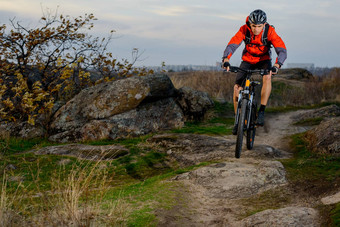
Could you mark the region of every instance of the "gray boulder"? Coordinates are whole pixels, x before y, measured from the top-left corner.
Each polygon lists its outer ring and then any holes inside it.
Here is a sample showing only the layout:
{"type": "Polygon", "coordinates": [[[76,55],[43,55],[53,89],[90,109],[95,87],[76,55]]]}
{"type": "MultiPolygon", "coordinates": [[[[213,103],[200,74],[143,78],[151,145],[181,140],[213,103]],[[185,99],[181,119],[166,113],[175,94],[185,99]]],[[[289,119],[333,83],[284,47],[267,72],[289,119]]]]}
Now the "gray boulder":
{"type": "Polygon", "coordinates": [[[336,105],[333,104],[333,105],[326,106],[321,108],[309,110],[295,116],[294,119],[296,121],[301,121],[316,118],[328,118],[340,116],[340,107],[336,105]]]}
{"type": "Polygon", "coordinates": [[[309,71],[305,69],[301,68],[292,68],[288,69],[281,69],[279,72],[278,76],[286,79],[303,80],[309,80],[313,79],[313,74],[309,71]]]}
{"type": "Polygon", "coordinates": [[[205,195],[211,198],[222,198],[233,199],[246,198],[279,186],[281,186],[287,183],[285,175],[285,171],[283,165],[277,161],[258,161],[248,159],[250,160],[242,160],[242,162],[231,162],[233,161],[219,163],[199,168],[190,172],[184,173],[176,176],[173,180],[186,181],[198,186],[205,188],[205,195]]]}
{"type": "Polygon", "coordinates": [[[160,130],[184,126],[184,118],[181,110],[174,100],[176,95],[176,91],[170,79],[165,75],[152,75],[144,77],[133,77],[102,84],[83,90],[55,113],[50,128],[50,140],[55,141],[67,142],[70,141],[79,141],[122,138],[124,137],[141,135],[160,130]]]}
{"type": "Polygon", "coordinates": [[[265,227],[269,226],[273,227],[286,226],[292,227],[309,226],[320,226],[318,222],[318,213],[315,209],[311,208],[301,207],[288,207],[280,209],[274,210],[272,209],[263,211],[253,215],[247,218],[242,220],[242,222],[237,226],[247,227],[256,226],[261,227],[265,227]]]}
{"type": "Polygon", "coordinates": [[[214,106],[214,104],[212,100],[211,100],[206,92],[198,91],[193,89],[189,87],[183,87],[178,90],[179,96],[178,100],[177,100],[181,107],[185,115],[187,120],[202,120],[207,110],[214,106]]]}
{"type": "Polygon", "coordinates": [[[333,117],[335,118],[331,118],[323,120],[318,126],[308,131],[305,135],[305,137],[308,142],[308,147],[311,151],[319,153],[324,153],[331,154],[336,156],[340,156],[340,117],[333,117]]]}
{"type": "MultiPolygon", "coordinates": [[[[185,116],[183,112],[183,108],[179,99],[181,93],[176,90],[168,76],[164,74],[159,74],[142,77],[132,77],[103,84],[88,88],[82,91],[57,111],[52,120],[50,127],[50,140],[63,142],[74,141],[80,141],[123,138],[142,135],[162,130],[182,127],[184,124],[185,116]]],[[[190,109],[191,113],[198,115],[204,115],[205,111],[211,106],[212,101],[207,96],[191,91],[192,94],[190,100],[195,100],[197,101],[186,102],[186,108],[190,109]]]]}
{"type": "Polygon", "coordinates": [[[18,121],[16,122],[0,122],[0,138],[6,138],[10,136],[23,138],[26,139],[41,138],[45,137],[47,133],[46,129],[42,126],[38,124],[34,125],[31,125],[27,122],[22,122],[18,121]]]}

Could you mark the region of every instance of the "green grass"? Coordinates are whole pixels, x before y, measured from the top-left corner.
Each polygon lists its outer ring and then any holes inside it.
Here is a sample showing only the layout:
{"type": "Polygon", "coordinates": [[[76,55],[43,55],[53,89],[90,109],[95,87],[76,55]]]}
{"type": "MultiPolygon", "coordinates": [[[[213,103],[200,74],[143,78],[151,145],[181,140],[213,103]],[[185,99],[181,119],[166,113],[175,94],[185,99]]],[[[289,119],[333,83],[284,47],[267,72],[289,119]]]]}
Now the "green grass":
{"type": "Polygon", "coordinates": [[[177,133],[191,133],[196,134],[219,135],[226,135],[231,134],[234,121],[233,104],[227,103],[223,103],[215,102],[214,108],[212,111],[212,117],[203,121],[197,122],[186,122],[184,127],[179,129],[174,129],[170,132],[177,133]]]}
{"type": "Polygon", "coordinates": [[[221,122],[229,122],[228,124],[220,123],[213,123],[213,124],[197,122],[185,123],[184,127],[180,129],[175,129],[170,132],[177,133],[192,133],[197,134],[218,135],[226,135],[231,134],[232,129],[231,127],[234,121],[234,119],[222,119],[221,122]]]}
{"type": "Polygon", "coordinates": [[[297,134],[292,136],[293,142],[293,146],[295,147],[294,154],[294,158],[285,160],[282,161],[291,179],[298,181],[324,179],[330,181],[332,181],[340,177],[340,157],[336,157],[331,155],[323,154],[318,154],[308,151],[307,146],[307,142],[303,138],[303,134],[297,134]]]}
{"type": "Polygon", "coordinates": [[[273,80],[275,81],[272,81],[272,89],[271,94],[272,98],[278,98],[282,97],[282,94],[288,90],[294,89],[298,89],[297,88],[292,86],[288,84],[283,82],[277,81],[273,80]]]}
{"type": "MultiPolygon", "coordinates": [[[[304,192],[307,191],[317,198],[324,196],[321,191],[332,191],[331,189],[335,187],[334,184],[340,181],[340,157],[333,156],[329,154],[318,154],[311,152],[307,149],[307,143],[304,139],[304,133],[298,134],[292,136],[292,142],[291,146],[294,147],[294,157],[286,160],[280,160],[283,164],[287,172],[287,178],[290,183],[304,192]]],[[[323,219],[327,221],[327,226],[340,226],[340,204],[338,204],[333,207],[323,206],[319,208],[323,216],[323,219]],[[332,223],[328,223],[330,218],[332,223]]]]}
{"type": "Polygon", "coordinates": [[[337,204],[336,204],[334,209],[331,212],[331,216],[332,224],[335,226],[340,226],[340,203],[339,203],[337,204]]]}
{"type": "MultiPolygon", "coordinates": [[[[183,188],[178,182],[166,181],[168,179],[178,174],[186,172],[203,165],[207,165],[210,163],[204,163],[184,169],[178,169],[177,164],[171,165],[165,153],[161,153],[142,145],[150,136],[136,138],[112,141],[101,141],[88,143],[93,145],[120,144],[128,148],[129,153],[112,161],[102,161],[100,165],[103,171],[98,170],[90,185],[89,193],[81,198],[80,204],[86,203],[96,197],[98,193],[96,188],[100,187],[101,181],[105,177],[105,183],[107,191],[101,201],[101,206],[103,210],[112,208],[112,201],[119,200],[128,207],[126,219],[121,222],[122,225],[131,226],[155,226],[157,222],[156,217],[155,210],[160,209],[170,209],[177,204],[176,196],[178,192],[177,188],[183,188]]],[[[7,180],[6,188],[8,195],[20,194],[19,198],[13,204],[13,208],[16,208],[18,212],[26,218],[52,208],[51,204],[44,199],[56,188],[56,180],[60,180],[61,184],[65,184],[72,171],[76,170],[90,172],[96,164],[96,162],[85,160],[78,160],[73,157],[50,155],[36,155],[31,152],[25,152],[34,148],[38,148],[47,145],[46,141],[40,140],[33,141],[14,139],[8,139],[1,155],[0,164],[0,183],[6,175],[7,180]],[[65,159],[69,161],[61,166],[60,162],[65,159]],[[30,197],[37,194],[45,195],[42,197],[30,197]],[[7,167],[9,166],[15,167],[12,169],[7,167]],[[18,180],[10,180],[16,178],[18,180]]],[[[111,223],[104,220],[104,223],[111,223]]]]}
{"type": "Polygon", "coordinates": [[[234,113],[234,108],[233,103],[229,103],[227,102],[223,103],[216,101],[214,101],[214,110],[213,108],[214,113],[218,116],[222,116],[225,117],[225,116],[229,117],[233,117],[234,113]]]}
{"type": "Polygon", "coordinates": [[[0,139],[0,153],[4,154],[8,154],[19,153],[27,151],[33,149],[33,148],[51,146],[57,144],[52,142],[51,142],[46,139],[23,139],[19,138],[11,137],[12,138],[0,139]]]}
{"type": "Polygon", "coordinates": [[[242,205],[246,207],[244,215],[240,218],[245,218],[252,215],[265,210],[270,209],[276,209],[287,206],[291,203],[292,199],[285,189],[281,188],[275,188],[277,189],[272,189],[259,194],[253,196],[249,198],[241,199],[242,205]]]}
{"type": "MultiPolygon", "coordinates": [[[[53,155],[35,155],[32,153],[26,153],[24,154],[10,155],[3,157],[0,161],[0,169],[2,174],[8,165],[14,166],[15,169],[7,169],[6,174],[11,178],[17,178],[20,180],[15,180],[8,182],[8,186],[11,190],[15,190],[20,183],[29,191],[41,191],[51,190],[51,182],[53,175],[55,178],[57,173],[61,166],[61,165],[57,163],[66,158],[65,157],[53,155]]],[[[63,170],[65,175],[69,173],[74,165],[83,165],[81,166],[89,165],[90,161],[78,160],[72,157],[67,157],[70,161],[62,167],[66,168],[63,170]]],[[[2,180],[3,176],[1,174],[0,179],[2,180]]]]}

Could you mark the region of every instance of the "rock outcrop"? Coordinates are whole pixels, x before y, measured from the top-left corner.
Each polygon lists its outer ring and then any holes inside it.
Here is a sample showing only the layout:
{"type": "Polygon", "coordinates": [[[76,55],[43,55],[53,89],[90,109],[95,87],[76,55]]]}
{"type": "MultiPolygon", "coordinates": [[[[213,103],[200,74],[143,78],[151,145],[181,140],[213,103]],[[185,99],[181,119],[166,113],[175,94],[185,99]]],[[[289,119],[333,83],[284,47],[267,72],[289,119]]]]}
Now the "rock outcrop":
{"type": "Polygon", "coordinates": [[[301,207],[287,207],[285,208],[277,209],[275,210],[271,209],[260,212],[253,215],[243,220],[239,226],[245,227],[258,226],[269,226],[273,227],[280,226],[319,226],[318,221],[318,213],[315,209],[311,208],[301,207]]]}
{"type": "Polygon", "coordinates": [[[286,183],[285,171],[283,165],[277,161],[243,161],[241,162],[223,162],[200,168],[190,172],[184,173],[175,177],[174,180],[190,181],[193,184],[198,185],[206,189],[205,195],[212,198],[223,198],[234,199],[245,198],[282,185],[286,183]]]}
{"type": "Polygon", "coordinates": [[[195,90],[189,87],[183,87],[178,90],[179,96],[178,100],[177,100],[180,105],[187,120],[202,120],[204,116],[204,113],[210,108],[214,106],[214,104],[210,98],[209,97],[207,93],[195,90]]]}
{"type": "Polygon", "coordinates": [[[286,79],[303,80],[309,80],[313,78],[313,74],[309,71],[305,69],[301,68],[292,68],[288,69],[281,69],[278,75],[278,76],[286,79]]]}
{"type": "MultiPolygon", "coordinates": [[[[169,133],[167,134],[158,134],[148,139],[148,144],[154,148],[156,147],[160,152],[166,153],[178,163],[182,167],[186,167],[208,161],[214,161],[229,158],[235,158],[235,140],[229,140],[222,137],[204,135],[194,134],[173,134],[169,133]]],[[[279,150],[267,145],[256,145],[252,151],[244,150],[242,153],[242,157],[251,157],[261,159],[281,158],[284,154],[279,150]]]]}
{"type": "Polygon", "coordinates": [[[305,137],[308,142],[308,146],[309,150],[319,153],[323,153],[332,154],[338,156],[340,155],[340,117],[334,117],[336,118],[332,118],[324,120],[316,127],[308,131],[305,135],[305,137]]]}
{"type": "Polygon", "coordinates": [[[206,94],[198,92],[190,96],[179,95],[180,93],[174,87],[168,76],[164,74],[160,74],[143,77],[133,77],[102,84],[86,89],[82,91],[57,111],[53,118],[50,128],[50,140],[62,142],[125,138],[126,137],[143,135],[161,130],[182,127],[186,118],[183,110],[190,109],[189,114],[200,116],[204,115],[205,111],[212,106],[212,102],[206,94]]]}
{"type": "Polygon", "coordinates": [[[129,153],[128,149],[122,146],[118,145],[111,145],[95,146],[80,144],[70,144],[66,145],[52,146],[42,148],[34,152],[34,154],[39,155],[52,155],[71,156],[76,157],[81,159],[94,160],[111,160],[125,155],[129,153]]]}
{"type": "Polygon", "coordinates": [[[306,111],[300,114],[298,114],[295,118],[294,116],[294,120],[299,121],[308,120],[306,119],[323,118],[328,118],[333,117],[340,116],[340,107],[336,105],[329,105],[331,106],[327,106],[320,108],[306,111]]]}

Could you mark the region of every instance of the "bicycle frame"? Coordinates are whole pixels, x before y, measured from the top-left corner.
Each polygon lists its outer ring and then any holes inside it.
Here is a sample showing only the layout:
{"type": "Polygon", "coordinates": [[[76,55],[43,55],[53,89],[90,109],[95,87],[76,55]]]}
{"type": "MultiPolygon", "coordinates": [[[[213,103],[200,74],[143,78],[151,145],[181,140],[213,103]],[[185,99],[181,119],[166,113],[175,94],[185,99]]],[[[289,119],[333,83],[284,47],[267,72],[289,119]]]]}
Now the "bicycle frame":
{"type": "Polygon", "coordinates": [[[247,114],[247,126],[245,129],[245,130],[249,129],[251,121],[250,120],[252,108],[251,109],[252,106],[255,94],[254,87],[255,89],[255,86],[261,84],[257,81],[251,81],[251,75],[256,72],[258,72],[262,75],[263,75],[268,71],[264,70],[245,70],[243,71],[247,71],[246,80],[244,88],[239,92],[238,102],[238,106],[236,116],[236,122],[238,122],[239,118],[239,113],[241,106],[242,99],[247,99],[248,101],[248,108],[247,108],[249,112],[247,114]]]}
{"type": "Polygon", "coordinates": [[[237,136],[235,154],[235,158],[240,158],[242,147],[243,136],[245,131],[247,132],[247,147],[250,151],[253,147],[255,136],[256,127],[255,126],[257,107],[256,103],[254,99],[255,95],[255,86],[261,83],[260,82],[251,80],[252,73],[259,73],[263,76],[269,72],[268,70],[246,70],[236,67],[230,67],[230,71],[235,72],[242,71],[246,73],[246,79],[245,84],[242,90],[240,91],[238,99],[237,110],[235,118],[235,122],[237,125],[237,136]],[[255,113],[252,112],[255,111],[255,113]]]}

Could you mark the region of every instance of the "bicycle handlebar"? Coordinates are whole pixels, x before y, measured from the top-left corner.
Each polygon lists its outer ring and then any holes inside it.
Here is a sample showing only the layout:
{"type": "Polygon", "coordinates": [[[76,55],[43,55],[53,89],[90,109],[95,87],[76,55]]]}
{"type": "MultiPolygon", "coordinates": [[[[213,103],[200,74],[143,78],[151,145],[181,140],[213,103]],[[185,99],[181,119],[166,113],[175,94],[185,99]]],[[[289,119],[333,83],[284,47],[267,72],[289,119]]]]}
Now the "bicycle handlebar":
{"type": "Polygon", "coordinates": [[[230,72],[232,72],[236,73],[240,71],[244,72],[248,74],[258,73],[263,76],[264,75],[265,75],[269,74],[270,70],[264,69],[258,69],[254,70],[244,69],[238,67],[232,66],[230,66],[229,69],[230,72]]]}

